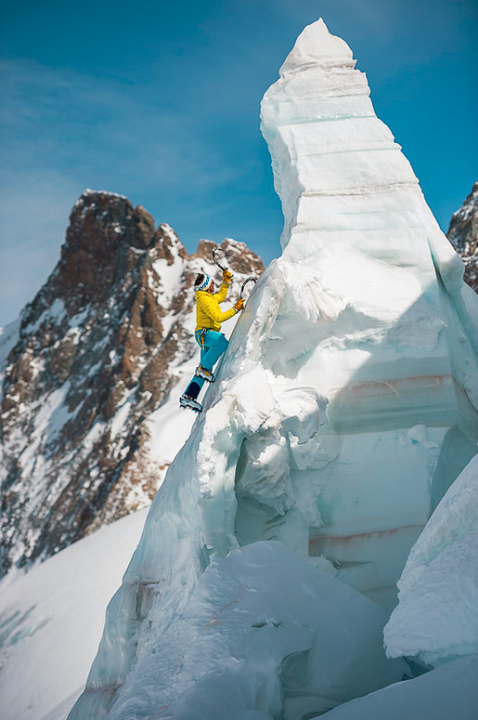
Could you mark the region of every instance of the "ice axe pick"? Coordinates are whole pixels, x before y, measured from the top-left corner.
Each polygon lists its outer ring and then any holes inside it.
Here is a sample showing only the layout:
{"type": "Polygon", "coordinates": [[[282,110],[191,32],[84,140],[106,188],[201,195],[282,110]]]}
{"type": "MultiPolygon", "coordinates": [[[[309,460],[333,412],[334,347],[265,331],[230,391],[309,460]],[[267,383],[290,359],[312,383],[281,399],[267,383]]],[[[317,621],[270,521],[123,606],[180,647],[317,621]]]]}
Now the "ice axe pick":
{"type": "MultiPolygon", "coordinates": [[[[212,253],[213,259],[216,265],[223,271],[224,271],[228,269],[225,265],[223,260],[223,265],[218,259],[216,254],[221,253],[224,255],[224,251],[220,248],[216,247],[212,249],[212,253]]],[[[233,277],[233,272],[229,270],[229,272],[231,272],[231,277],[233,277]]]]}

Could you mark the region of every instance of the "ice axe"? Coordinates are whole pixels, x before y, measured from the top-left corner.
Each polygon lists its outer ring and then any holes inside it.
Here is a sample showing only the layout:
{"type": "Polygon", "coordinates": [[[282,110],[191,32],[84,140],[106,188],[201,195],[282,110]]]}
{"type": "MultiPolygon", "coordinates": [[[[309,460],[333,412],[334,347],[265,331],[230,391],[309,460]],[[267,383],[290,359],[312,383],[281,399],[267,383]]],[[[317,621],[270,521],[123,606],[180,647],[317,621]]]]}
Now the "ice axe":
{"type": "MultiPolygon", "coordinates": [[[[258,280],[254,277],[250,276],[244,280],[241,286],[240,297],[240,298],[244,299],[244,291],[247,284],[251,282],[255,284],[258,280]]],[[[246,301],[245,299],[244,310],[247,306],[248,302],[249,298],[248,297],[246,301]]]]}
{"type": "MultiPolygon", "coordinates": [[[[220,262],[217,257],[218,252],[224,255],[224,251],[219,247],[215,247],[212,251],[213,259],[215,263],[223,272],[227,269],[229,269],[225,267],[224,261],[220,262]]],[[[241,286],[241,290],[240,295],[241,299],[244,295],[244,291],[246,286],[249,282],[257,283],[257,278],[250,276],[244,280],[241,286]]],[[[231,278],[233,275],[231,272],[231,278]]]]}
{"type": "Polygon", "coordinates": [[[247,278],[246,278],[242,284],[241,287],[241,291],[240,296],[243,297],[244,295],[244,290],[247,284],[250,282],[256,283],[257,282],[257,278],[251,276],[247,278]]]}
{"type": "MultiPolygon", "coordinates": [[[[212,249],[212,253],[213,259],[215,263],[223,272],[229,268],[225,267],[224,261],[223,260],[223,265],[217,258],[217,256],[218,252],[223,254],[224,256],[224,252],[220,247],[216,247],[212,249]]],[[[231,279],[234,275],[233,274],[229,269],[229,272],[231,272],[231,279]]]]}

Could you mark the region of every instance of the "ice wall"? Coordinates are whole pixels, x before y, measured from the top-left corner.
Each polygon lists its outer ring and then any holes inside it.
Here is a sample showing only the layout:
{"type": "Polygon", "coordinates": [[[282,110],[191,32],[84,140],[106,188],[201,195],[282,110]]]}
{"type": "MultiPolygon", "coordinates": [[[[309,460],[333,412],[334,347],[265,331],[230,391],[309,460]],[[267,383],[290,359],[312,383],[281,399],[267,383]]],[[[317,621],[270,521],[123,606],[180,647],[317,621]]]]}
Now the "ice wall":
{"type": "Polygon", "coordinates": [[[365,75],[356,70],[351,51],[342,39],[331,36],[322,20],[305,28],[280,70],[280,79],[266,92],[262,104],[262,129],[272,156],[276,188],[284,207],[283,255],[277,263],[290,290],[284,293],[270,334],[262,344],[263,365],[276,374],[317,387],[330,399],[328,427],[315,442],[334,447],[332,462],[313,473],[322,486],[317,500],[322,522],[309,529],[309,554],[324,554],[335,563],[341,577],[384,604],[393,600],[395,582],[411,547],[437,503],[475,451],[477,431],[477,298],[462,282],[463,267],[426,204],[415,175],[388,128],[375,116],[365,75]],[[336,318],[322,324],[304,314],[300,301],[306,287],[343,298],[343,308],[336,318]]]}
{"type": "MultiPolygon", "coordinates": [[[[281,541],[317,571],[329,572],[390,610],[396,600],[396,584],[409,552],[435,507],[476,450],[478,419],[477,298],[462,285],[462,265],[432,218],[411,168],[386,126],[375,117],[365,76],[355,69],[350,49],[319,21],[305,29],[282,68],[280,80],[267,91],[262,104],[262,129],[271,150],[276,187],[284,207],[283,255],[263,273],[233,334],[216,383],[206,393],[204,408],[154,500],[141,540],[120,589],[110,604],[103,639],[85,691],[70,716],[70,720],[94,720],[112,712],[117,719],[139,718],[142,693],[134,670],[139,662],[153,666],[163,638],[179,631],[179,619],[194,597],[199,580],[211,561],[252,543],[281,541]],[[121,698],[131,699],[120,711],[121,698]]],[[[157,718],[170,717],[167,707],[180,701],[153,690],[157,718]]],[[[301,699],[308,694],[297,678],[293,691],[301,699]]],[[[299,600],[293,608],[299,625],[305,609],[299,600]]],[[[282,708],[283,717],[290,720],[302,716],[282,708]]],[[[230,707],[226,716],[237,717],[230,707]]]]}

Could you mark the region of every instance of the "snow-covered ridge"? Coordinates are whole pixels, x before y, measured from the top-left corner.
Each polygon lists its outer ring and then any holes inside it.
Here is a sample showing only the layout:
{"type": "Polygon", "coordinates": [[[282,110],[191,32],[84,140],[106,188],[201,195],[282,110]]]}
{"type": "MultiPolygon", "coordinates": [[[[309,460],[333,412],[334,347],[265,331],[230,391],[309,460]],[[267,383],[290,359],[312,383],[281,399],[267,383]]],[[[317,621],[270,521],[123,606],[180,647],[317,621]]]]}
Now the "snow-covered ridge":
{"type": "MultiPolygon", "coordinates": [[[[2,573],[14,563],[23,564],[47,556],[109,522],[148,505],[163,480],[166,469],[188,435],[193,417],[178,412],[178,398],[197,361],[198,349],[193,337],[195,323],[193,281],[197,271],[220,275],[210,255],[215,243],[201,240],[197,253],[190,257],[171,227],[165,223],[156,229],[153,219],[142,207],[134,208],[126,198],[113,193],[86,191],[74,205],[60,261],[44,287],[22,313],[21,321],[1,337],[0,344],[5,350],[1,416],[2,428],[2,501],[6,508],[2,515],[2,573]]],[[[236,300],[243,278],[261,271],[263,263],[243,244],[230,239],[222,243],[236,272],[230,299],[236,300]]]]}

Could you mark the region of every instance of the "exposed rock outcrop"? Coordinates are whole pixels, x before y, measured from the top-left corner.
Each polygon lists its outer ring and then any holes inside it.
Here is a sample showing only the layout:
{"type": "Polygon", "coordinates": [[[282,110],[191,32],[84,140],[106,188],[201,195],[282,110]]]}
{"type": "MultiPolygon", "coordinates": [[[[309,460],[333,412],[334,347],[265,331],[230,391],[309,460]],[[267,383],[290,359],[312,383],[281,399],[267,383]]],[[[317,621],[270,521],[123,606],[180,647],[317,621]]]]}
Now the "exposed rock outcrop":
{"type": "MultiPolygon", "coordinates": [[[[193,336],[194,322],[193,282],[197,271],[215,272],[210,260],[214,243],[202,239],[196,253],[190,257],[172,229],[164,223],[156,229],[152,216],[141,207],[134,208],[127,198],[109,193],[86,191],[74,205],[59,262],[48,281],[23,312],[18,339],[7,360],[1,408],[2,482],[2,543],[1,572],[6,572],[13,562],[22,565],[31,560],[50,555],[93,530],[147,504],[154,495],[165,473],[149,457],[147,418],[166,401],[178,378],[177,368],[197,351],[193,336]]],[[[262,261],[243,244],[227,239],[222,245],[235,272],[235,292],[243,276],[262,271],[262,261]]]]}
{"type": "Polygon", "coordinates": [[[478,180],[461,207],[452,217],[448,231],[447,236],[455,249],[461,257],[465,265],[464,280],[478,293],[478,180]]]}

